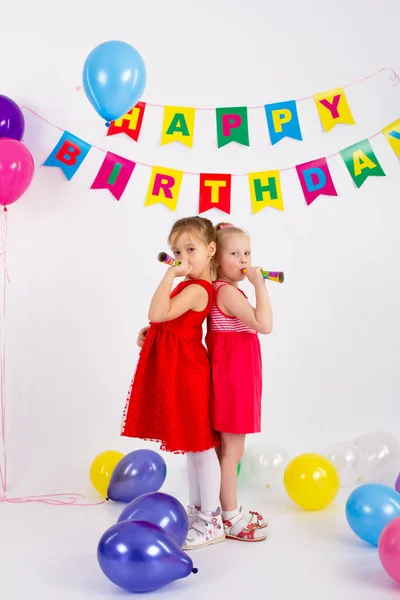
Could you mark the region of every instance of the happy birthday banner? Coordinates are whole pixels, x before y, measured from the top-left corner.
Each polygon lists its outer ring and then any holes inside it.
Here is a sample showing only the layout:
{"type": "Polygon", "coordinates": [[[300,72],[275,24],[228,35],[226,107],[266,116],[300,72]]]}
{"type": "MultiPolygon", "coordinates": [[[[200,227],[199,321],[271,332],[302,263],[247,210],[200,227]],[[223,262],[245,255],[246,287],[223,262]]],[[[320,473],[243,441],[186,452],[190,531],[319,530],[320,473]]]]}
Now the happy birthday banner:
{"type": "Polygon", "coordinates": [[[367,80],[387,70],[391,71],[393,82],[398,83],[398,77],[393,69],[386,67],[368,76],[341,87],[294,100],[256,106],[237,106],[217,108],[199,108],[179,106],[165,106],[140,102],[125,115],[116,121],[112,121],[106,136],[111,136],[124,133],[137,142],[139,138],[145,113],[147,106],[162,108],[164,112],[161,137],[161,145],[178,142],[190,148],[193,148],[196,112],[204,110],[215,112],[217,147],[221,148],[233,142],[250,147],[250,140],[248,120],[248,111],[254,109],[260,109],[264,111],[271,145],[275,145],[283,139],[288,138],[303,141],[303,137],[300,125],[297,106],[298,102],[306,100],[313,100],[324,132],[329,132],[338,124],[356,125],[355,121],[351,111],[345,91],[345,87],[349,87],[367,80]]]}
{"type": "MultiPolygon", "coordinates": [[[[105,157],[90,189],[108,189],[116,199],[120,200],[137,164],[151,169],[150,181],[144,205],[148,206],[161,203],[172,211],[176,210],[180,192],[183,176],[199,176],[199,213],[203,213],[213,208],[217,208],[227,214],[231,213],[231,189],[232,177],[245,175],[248,179],[252,212],[257,213],[267,207],[284,210],[284,204],[280,173],[292,169],[296,170],[307,206],[311,204],[319,195],[337,196],[338,194],[331,175],[327,158],[340,155],[349,173],[358,189],[370,176],[386,176],[369,140],[382,133],[396,154],[400,159],[400,118],[371,137],[358,142],[332,155],[278,170],[270,170],[243,174],[193,173],[132,161],[119,155],[93,147],[105,153],[105,157]]],[[[44,163],[44,166],[61,168],[67,180],[71,180],[84,161],[93,146],[65,130],[60,139],[44,163]]],[[[134,122],[139,123],[140,115],[134,122]]]]}

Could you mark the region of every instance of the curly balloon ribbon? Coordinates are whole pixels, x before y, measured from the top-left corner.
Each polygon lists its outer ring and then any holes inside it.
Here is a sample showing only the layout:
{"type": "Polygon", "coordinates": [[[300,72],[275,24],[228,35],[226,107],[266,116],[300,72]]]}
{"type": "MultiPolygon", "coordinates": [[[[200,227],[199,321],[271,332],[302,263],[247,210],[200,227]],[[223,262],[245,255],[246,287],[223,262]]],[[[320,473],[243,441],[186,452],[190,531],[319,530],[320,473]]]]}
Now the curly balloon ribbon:
{"type": "Polygon", "coordinates": [[[17,504],[40,503],[48,505],[57,506],[98,506],[106,503],[107,500],[100,501],[95,503],[89,502],[81,502],[86,498],[82,494],[58,493],[59,494],[54,494],[31,496],[25,496],[9,498],[4,495],[0,497],[0,503],[4,502],[6,503],[17,504]],[[60,499],[64,497],[64,500],[60,499]]]}

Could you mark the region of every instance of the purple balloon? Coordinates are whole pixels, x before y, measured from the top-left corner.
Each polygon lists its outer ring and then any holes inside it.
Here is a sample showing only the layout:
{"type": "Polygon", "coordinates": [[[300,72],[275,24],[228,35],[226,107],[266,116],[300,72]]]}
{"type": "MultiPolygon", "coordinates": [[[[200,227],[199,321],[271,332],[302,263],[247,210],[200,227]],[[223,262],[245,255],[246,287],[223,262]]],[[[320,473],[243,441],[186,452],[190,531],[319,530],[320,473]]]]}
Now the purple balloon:
{"type": "Polygon", "coordinates": [[[0,138],[7,138],[21,141],[24,133],[25,127],[24,117],[22,112],[18,105],[13,100],[6,96],[0,94],[0,138]]]}
{"type": "Polygon", "coordinates": [[[142,495],[131,502],[124,508],[118,520],[120,522],[131,520],[140,520],[156,524],[169,534],[181,548],[186,539],[188,528],[188,518],[186,510],[180,502],[172,496],[161,492],[156,492],[142,495]]]}
{"type": "Polygon", "coordinates": [[[99,564],[106,577],[118,586],[130,592],[149,592],[157,589],[175,580],[186,577],[192,572],[197,572],[190,557],[182,551],[169,534],[156,525],[142,521],[137,520],[117,523],[105,532],[99,541],[97,555],[99,564]]]}
{"type": "Polygon", "coordinates": [[[400,493],[400,473],[399,475],[396,482],[395,487],[396,491],[400,493]]]}
{"type": "Polygon", "coordinates": [[[152,450],[140,449],[127,454],[117,465],[112,475],[107,494],[109,499],[116,501],[129,502],[145,493],[154,492],[158,491],[165,481],[167,469],[164,459],[156,452],[152,450]]]}

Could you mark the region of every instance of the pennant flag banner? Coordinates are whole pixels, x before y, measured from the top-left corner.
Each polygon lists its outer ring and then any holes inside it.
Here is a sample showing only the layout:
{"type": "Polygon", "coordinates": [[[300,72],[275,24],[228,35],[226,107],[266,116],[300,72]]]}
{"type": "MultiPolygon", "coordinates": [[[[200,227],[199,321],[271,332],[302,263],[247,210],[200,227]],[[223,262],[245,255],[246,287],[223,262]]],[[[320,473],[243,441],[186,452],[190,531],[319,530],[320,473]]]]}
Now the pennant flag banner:
{"type": "Polygon", "coordinates": [[[91,189],[108,189],[114,197],[119,201],[128,183],[135,166],[135,163],[127,159],[107,151],[106,156],[100,169],[94,181],[91,186],[91,189]]]}
{"type": "Polygon", "coordinates": [[[151,174],[150,182],[145,203],[145,207],[159,203],[162,203],[172,211],[176,210],[183,175],[183,171],[174,170],[161,167],[153,166],[151,174]]]}
{"type": "Polygon", "coordinates": [[[296,169],[307,205],[309,205],[320,195],[338,196],[332,180],[326,158],[321,158],[303,164],[297,165],[296,169]]]}
{"type": "MultiPolygon", "coordinates": [[[[137,165],[151,169],[150,181],[144,205],[164,204],[170,211],[175,211],[177,207],[184,171],[132,161],[114,153],[104,151],[105,156],[90,189],[108,189],[115,199],[120,200],[137,165]]],[[[199,177],[199,214],[215,208],[227,214],[231,214],[231,185],[233,176],[246,176],[248,180],[252,214],[255,214],[268,207],[283,211],[284,207],[280,170],[267,170],[243,174],[187,173],[199,177]]],[[[306,203],[310,206],[318,196],[339,196],[331,175],[326,156],[315,160],[282,169],[283,171],[296,170],[306,203]]],[[[335,154],[341,156],[351,177],[359,189],[369,176],[385,176],[383,169],[371,146],[369,137],[335,154]]],[[[92,146],[69,132],[65,131],[43,165],[60,168],[68,180],[72,178],[83,162],[92,146]]],[[[193,135],[194,112],[187,112],[186,108],[168,107],[171,109],[166,120],[165,134],[174,136],[176,131],[167,132],[173,123],[182,125],[179,135],[193,135]],[[187,131],[183,126],[184,122],[187,126],[187,131]]],[[[396,155],[400,157],[400,118],[378,132],[384,136],[396,155]]],[[[268,108],[275,134],[279,121],[284,132],[282,117],[273,117],[273,111],[277,109],[289,125],[289,119],[296,117],[295,105],[287,105],[283,108],[268,108]]],[[[229,120],[235,114],[231,111],[238,109],[230,109],[229,120]]]]}
{"type": "Polygon", "coordinates": [[[166,106],[164,109],[164,118],[162,132],[162,137],[161,146],[176,141],[177,141],[191,148],[193,144],[194,127],[195,117],[195,108],[175,107],[166,106]]]}
{"type": "Polygon", "coordinates": [[[138,102],[137,105],[121,118],[115,121],[111,121],[110,126],[107,132],[107,136],[115,135],[120,133],[124,133],[137,143],[141,129],[146,106],[146,103],[142,102],[138,102]]]}
{"type": "Polygon", "coordinates": [[[279,171],[276,170],[270,171],[251,173],[248,174],[248,179],[249,183],[252,209],[253,215],[268,206],[272,207],[279,210],[284,210],[284,206],[281,188],[279,171]]]}
{"type": "Polygon", "coordinates": [[[315,95],[314,98],[323,129],[328,132],[339,123],[348,124],[356,124],[351,113],[344,90],[344,88],[337,88],[337,89],[315,95]]]}
{"type": "Polygon", "coordinates": [[[368,139],[366,139],[351,146],[341,151],[341,155],[350,174],[357,187],[360,188],[365,181],[370,176],[386,176],[372,148],[368,139]]]}
{"type": "Polygon", "coordinates": [[[217,208],[225,213],[230,214],[231,200],[231,174],[200,174],[199,207],[199,214],[204,212],[213,208],[217,208]]]}
{"type": "Polygon", "coordinates": [[[265,136],[269,135],[271,145],[275,145],[284,138],[303,141],[303,136],[298,113],[298,102],[309,101],[315,103],[323,131],[327,133],[333,129],[339,123],[343,124],[354,125],[355,121],[344,89],[350,85],[358,84],[381,73],[390,71],[392,80],[398,81],[399,77],[392,68],[386,67],[366,77],[343,86],[302,98],[283,101],[275,103],[266,103],[256,106],[242,106],[211,108],[199,108],[180,106],[167,106],[142,102],[138,102],[131,110],[118,120],[112,121],[106,135],[111,136],[124,133],[134,141],[138,141],[145,113],[147,119],[149,114],[148,107],[157,109],[162,108],[164,112],[160,142],[161,146],[177,141],[191,149],[194,144],[195,112],[204,110],[215,114],[216,125],[217,147],[221,148],[233,142],[246,146],[250,146],[248,111],[254,109],[264,111],[266,123],[265,130],[265,136]]]}
{"type": "Polygon", "coordinates": [[[247,111],[247,107],[236,107],[232,108],[216,108],[216,115],[218,147],[218,149],[232,142],[236,142],[244,145],[249,146],[248,118],[247,111]]]}
{"type": "Polygon", "coordinates": [[[382,132],[385,137],[393,150],[398,157],[400,157],[400,118],[390,125],[384,128],[382,132]]]}
{"type": "Polygon", "coordinates": [[[71,180],[74,175],[79,168],[86,157],[91,147],[91,145],[65,130],[58,143],[44,163],[44,166],[59,167],[63,172],[67,180],[71,180]]]}
{"type": "Polygon", "coordinates": [[[296,139],[302,141],[302,136],[299,123],[296,102],[293,100],[290,101],[265,105],[265,109],[271,144],[275,144],[285,137],[296,139]]]}

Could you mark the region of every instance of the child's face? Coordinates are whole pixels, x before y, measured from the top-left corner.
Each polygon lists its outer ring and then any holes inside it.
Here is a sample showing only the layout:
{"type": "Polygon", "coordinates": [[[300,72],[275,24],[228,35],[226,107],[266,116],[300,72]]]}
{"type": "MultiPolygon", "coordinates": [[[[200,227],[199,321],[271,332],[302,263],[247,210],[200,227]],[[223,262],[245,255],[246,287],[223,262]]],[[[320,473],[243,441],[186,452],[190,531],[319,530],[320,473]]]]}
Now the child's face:
{"type": "Polygon", "coordinates": [[[244,234],[238,233],[227,235],[223,238],[221,245],[217,253],[217,266],[219,275],[233,282],[237,282],[241,281],[246,277],[241,270],[251,267],[251,255],[250,238],[244,234]]]}
{"type": "Polygon", "coordinates": [[[210,268],[211,258],[215,253],[215,243],[213,243],[206,245],[203,240],[195,236],[192,232],[185,232],[175,235],[171,240],[171,249],[176,260],[181,261],[187,261],[192,268],[189,278],[194,279],[202,278],[210,268]]]}

